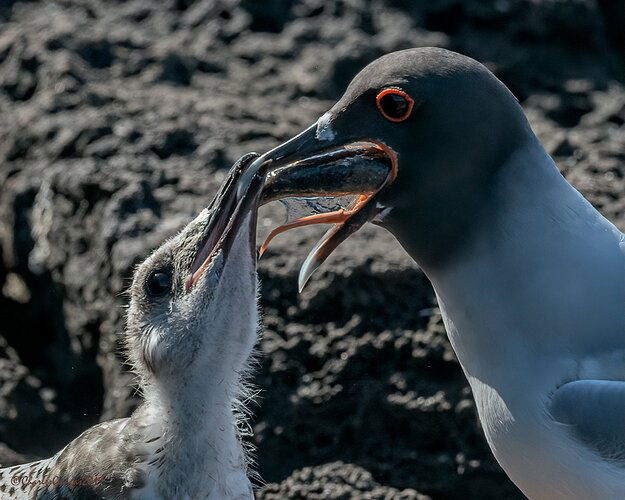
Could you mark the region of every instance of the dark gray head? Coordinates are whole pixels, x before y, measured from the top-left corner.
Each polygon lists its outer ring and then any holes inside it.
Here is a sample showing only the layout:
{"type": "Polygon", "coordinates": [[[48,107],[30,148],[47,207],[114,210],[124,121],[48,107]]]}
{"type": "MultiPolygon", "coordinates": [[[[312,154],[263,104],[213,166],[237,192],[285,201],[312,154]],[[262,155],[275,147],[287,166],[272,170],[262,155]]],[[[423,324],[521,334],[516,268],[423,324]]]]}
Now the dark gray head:
{"type": "MultiPolygon", "coordinates": [[[[396,175],[378,192],[379,184],[369,186],[369,192],[374,192],[365,220],[377,217],[381,224],[392,231],[420,264],[434,264],[447,258],[454,250],[454,242],[462,240],[464,229],[471,226],[471,220],[486,202],[499,169],[510,155],[533,136],[522,110],[514,96],[486,67],[472,59],[447,50],[435,48],[417,48],[391,53],[372,62],[355,77],[340,100],[316,123],[295,138],[264,155],[251,166],[256,169],[265,168],[269,172],[268,187],[272,199],[280,197],[280,193],[296,194],[302,168],[323,170],[326,179],[334,165],[337,186],[325,186],[317,193],[353,191],[338,173],[349,169],[353,177],[365,178],[375,168],[379,169],[381,161],[372,161],[382,148],[387,156],[386,168],[394,164],[396,175]],[[358,141],[370,144],[370,154],[358,154],[369,161],[353,162],[346,167],[345,156],[338,162],[332,153],[358,141]],[[389,208],[382,218],[379,211],[385,208],[389,208]]],[[[361,220],[349,230],[343,229],[344,237],[361,225],[361,220]]]]}
{"type": "Polygon", "coordinates": [[[130,291],[130,305],[128,310],[126,342],[131,363],[143,379],[164,384],[178,384],[187,377],[201,376],[203,380],[219,379],[242,367],[249,356],[256,339],[258,319],[257,312],[256,249],[256,211],[259,187],[253,187],[240,201],[236,202],[235,185],[243,168],[254,156],[248,155],[237,163],[211,206],[205,210],[176,236],[163,244],[136,269],[130,291]]]}

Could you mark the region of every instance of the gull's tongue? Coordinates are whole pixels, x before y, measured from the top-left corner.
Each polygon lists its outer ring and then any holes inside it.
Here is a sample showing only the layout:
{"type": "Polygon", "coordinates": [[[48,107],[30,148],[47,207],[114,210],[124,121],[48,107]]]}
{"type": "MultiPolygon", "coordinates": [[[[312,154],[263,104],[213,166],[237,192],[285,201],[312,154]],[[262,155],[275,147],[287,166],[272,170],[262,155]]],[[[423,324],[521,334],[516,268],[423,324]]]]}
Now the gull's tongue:
{"type": "Polygon", "coordinates": [[[284,208],[285,216],[281,225],[275,228],[264,238],[264,242],[261,246],[259,252],[259,257],[261,257],[273,239],[280,234],[294,228],[313,224],[326,223],[337,223],[342,222],[346,219],[342,215],[350,208],[358,197],[357,195],[347,195],[349,196],[325,197],[291,197],[278,200],[280,204],[284,208]]]}
{"type": "Polygon", "coordinates": [[[279,202],[284,206],[286,214],[285,224],[306,216],[331,212],[348,209],[351,204],[357,199],[359,195],[346,195],[344,196],[326,196],[304,197],[295,197],[280,199],[279,202]]]}

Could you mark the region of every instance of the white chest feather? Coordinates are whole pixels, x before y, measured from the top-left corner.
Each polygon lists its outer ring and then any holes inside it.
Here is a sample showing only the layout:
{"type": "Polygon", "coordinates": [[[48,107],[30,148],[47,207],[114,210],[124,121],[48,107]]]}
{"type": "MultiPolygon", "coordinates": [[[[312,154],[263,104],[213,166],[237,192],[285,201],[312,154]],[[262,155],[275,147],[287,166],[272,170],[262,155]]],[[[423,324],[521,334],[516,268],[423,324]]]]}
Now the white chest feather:
{"type": "Polygon", "coordinates": [[[501,180],[497,207],[466,252],[447,268],[427,273],[434,284],[450,339],[471,385],[486,437],[495,455],[508,474],[529,498],[612,498],[615,492],[625,491],[625,474],[570,440],[563,427],[549,418],[545,407],[553,391],[566,382],[587,378],[625,380],[625,254],[622,235],[562,178],[539,145],[513,160],[501,180]]]}

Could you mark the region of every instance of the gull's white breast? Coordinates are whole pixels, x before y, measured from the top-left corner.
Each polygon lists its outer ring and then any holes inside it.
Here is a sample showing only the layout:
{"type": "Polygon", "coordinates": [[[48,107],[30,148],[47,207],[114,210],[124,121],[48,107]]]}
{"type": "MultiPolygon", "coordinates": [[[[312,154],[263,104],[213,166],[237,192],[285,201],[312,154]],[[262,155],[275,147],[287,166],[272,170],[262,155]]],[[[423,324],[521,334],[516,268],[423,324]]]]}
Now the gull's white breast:
{"type": "Polygon", "coordinates": [[[471,385],[486,438],[496,457],[513,481],[532,499],[600,499],[625,498],[625,468],[603,458],[572,437],[565,425],[555,421],[549,413],[550,398],[557,389],[567,382],[583,379],[625,380],[625,255],[622,235],[564,180],[538,142],[510,159],[501,177],[493,210],[464,253],[444,269],[428,272],[436,291],[450,339],[471,385]]]}

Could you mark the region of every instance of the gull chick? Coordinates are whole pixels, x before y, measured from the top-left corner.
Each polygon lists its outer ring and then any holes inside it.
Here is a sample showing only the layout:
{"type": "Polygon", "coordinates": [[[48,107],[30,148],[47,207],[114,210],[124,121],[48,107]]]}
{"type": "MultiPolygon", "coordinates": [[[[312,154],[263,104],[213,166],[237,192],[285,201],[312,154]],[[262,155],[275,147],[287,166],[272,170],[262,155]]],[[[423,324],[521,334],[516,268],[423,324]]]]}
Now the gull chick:
{"type": "Polygon", "coordinates": [[[51,458],[0,470],[0,499],[253,499],[253,491],[248,476],[248,458],[241,440],[243,400],[246,395],[245,379],[258,330],[256,255],[255,245],[257,193],[252,188],[237,200],[234,186],[244,166],[255,155],[245,155],[234,167],[211,206],[205,210],[178,235],[161,246],[136,269],[131,289],[125,337],[129,359],[137,374],[144,401],[130,417],[101,423],[87,430],[51,458]]]}

